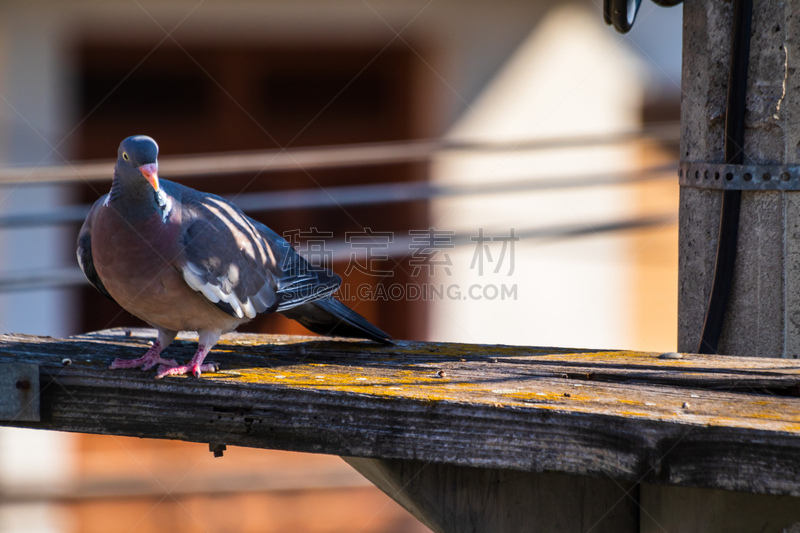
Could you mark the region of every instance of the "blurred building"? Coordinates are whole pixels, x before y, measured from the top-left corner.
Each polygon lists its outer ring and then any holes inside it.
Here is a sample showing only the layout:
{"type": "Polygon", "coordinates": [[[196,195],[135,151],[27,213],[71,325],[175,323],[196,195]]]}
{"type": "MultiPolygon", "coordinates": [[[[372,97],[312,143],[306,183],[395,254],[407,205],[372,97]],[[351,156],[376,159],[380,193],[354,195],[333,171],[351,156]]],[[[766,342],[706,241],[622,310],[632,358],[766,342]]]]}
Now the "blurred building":
{"type": "MultiPolygon", "coordinates": [[[[348,302],[395,337],[455,341],[665,350],[675,349],[677,314],[677,182],[642,170],[677,159],[675,143],[572,144],[529,152],[525,144],[544,139],[610,135],[678,118],[681,11],[644,4],[633,33],[622,37],[606,27],[594,2],[441,0],[285,1],[0,1],[0,165],[33,167],[84,159],[111,159],[121,138],[142,132],[156,138],[164,155],[289,148],[441,137],[455,142],[504,143],[498,150],[442,151],[426,162],[205,177],[185,183],[223,195],[377,183],[428,182],[442,186],[504,184],[506,192],[371,206],[251,214],[279,231],[321,232],[333,242],[352,242],[367,229],[392,236],[367,269],[352,268],[352,258],[338,256],[334,266],[351,290],[366,286],[373,297],[348,302]],[[635,176],[654,177],[613,185],[546,188],[553,180],[597,176],[635,176]],[[656,214],[668,218],[635,231],[607,231],[656,214]],[[427,297],[410,293],[422,286],[427,297]]],[[[424,531],[382,494],[355,479],[338,459],[236,449],[214,463],[202,445],[2,430],[0,442],[0,531],[424,531]]],[[[87,286],[0,292],[0,330],[61,336],[118,325],[138,324],[87,286]]],[[[0,228],[0,276],[73,266],[76,226],[0,228]]],[[[0,215],[95,201],[108,184],[21,185],[0,188],[0,215]]],[[[251,331],[303,333],[303,328],[279,317],[265,317],[248,326],[251,331]]]]}

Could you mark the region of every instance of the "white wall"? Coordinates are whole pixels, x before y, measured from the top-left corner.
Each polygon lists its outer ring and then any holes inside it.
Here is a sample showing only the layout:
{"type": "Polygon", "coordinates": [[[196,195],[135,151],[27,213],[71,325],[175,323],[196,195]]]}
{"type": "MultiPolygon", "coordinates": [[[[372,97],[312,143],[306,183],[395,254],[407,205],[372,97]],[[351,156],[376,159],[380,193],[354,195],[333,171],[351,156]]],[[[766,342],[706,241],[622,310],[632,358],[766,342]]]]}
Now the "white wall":
{"type": "MultiPolygon", "coordinates": [[[[431,336],[437,340],[556,346],[624,348],[629,335],[629,267],[623,238],[617,234],[601,235],[549,243],[521,241],[516,246],[514,273],[508,277],[505,267],[497,274],[470,269],[476,246],[461,247],[452,252],[452,276],[439,275],[433,283],[455,284],[464,289],[475,284],[517,288],[517,300],[445,299],[434,308],[431,336]]],[[[569,6],[554,10],[525,41],[447,135],[456,139],[515,142],[543,138],[631,130],[639,126],[639,111],[643,95],[642,70],[633,57],[592,11],[569,6]]],[[[519,233],[526,229],[580,223],[589,228],[603,222],[632,216],[633,200],[623,188],[600,187],[542,192],[525,192],[437,202],[433,211],[433,226],[475,234],[482,226],[488,235],[508,235],[511,227],[519,233]]],[[[433,179],[439,183],[484,183],[531,180],[632,169],[638,164],[630,148],[610,147],[575,148],[530,152],[515,148],[494,153],[444,154],[433,165],[433,179]]],[[[502,251],[493,243],[495,259],[502,251]]]]}

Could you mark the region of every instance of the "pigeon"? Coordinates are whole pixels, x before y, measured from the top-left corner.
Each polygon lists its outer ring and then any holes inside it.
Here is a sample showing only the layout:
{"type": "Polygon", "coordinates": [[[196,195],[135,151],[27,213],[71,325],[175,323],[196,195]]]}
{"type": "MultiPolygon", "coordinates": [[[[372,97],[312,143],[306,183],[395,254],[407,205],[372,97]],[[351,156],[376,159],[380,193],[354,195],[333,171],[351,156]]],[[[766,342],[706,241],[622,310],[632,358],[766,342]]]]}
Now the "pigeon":
{"type": "Polygon", "coordinates": [[[199,379],[202,372],[216,371],[215,365],[203,361],[221,336],[262,313],[279,312],[318,334],[367,339],[381,343],[391,343],[391,337],[334,297],[342,279],[330,270],[311,265],[283,238],[266,226],[249,217],[226,199],[158,178],[158,145],[150,136],[138,135],[124,139],[119,146],[110,192],[96,201],[86,218],[77,238],[77,256],[80,267],[92,285],[127,311],[154,327],[159,335],[152,346],[141,358],[113,360],[111,369],[139,367],[146,370],[158,365],[156,378],[190,373],[199,379]],[[197,331],[199,339],[197,351],[187,365],[160,356],[180,331],[197,331]]]}

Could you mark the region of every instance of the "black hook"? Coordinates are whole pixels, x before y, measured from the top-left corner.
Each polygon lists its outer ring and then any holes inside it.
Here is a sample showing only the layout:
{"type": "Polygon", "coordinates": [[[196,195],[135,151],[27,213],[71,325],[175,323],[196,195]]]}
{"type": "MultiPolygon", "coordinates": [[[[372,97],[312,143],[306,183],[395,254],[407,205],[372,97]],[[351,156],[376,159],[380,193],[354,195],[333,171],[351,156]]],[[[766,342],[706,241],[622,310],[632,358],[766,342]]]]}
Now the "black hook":
{"type": "MultiPolygon", "coordinates": [[[[603,9],[604,19],[607,25],[612,25],[619,33],[627,33],[632,28],[642,0],[604,0],[603,9]]],[[[682,0],[651,0],[656,4],[663,7],[671,7],[681,3],[682,0]]]]}

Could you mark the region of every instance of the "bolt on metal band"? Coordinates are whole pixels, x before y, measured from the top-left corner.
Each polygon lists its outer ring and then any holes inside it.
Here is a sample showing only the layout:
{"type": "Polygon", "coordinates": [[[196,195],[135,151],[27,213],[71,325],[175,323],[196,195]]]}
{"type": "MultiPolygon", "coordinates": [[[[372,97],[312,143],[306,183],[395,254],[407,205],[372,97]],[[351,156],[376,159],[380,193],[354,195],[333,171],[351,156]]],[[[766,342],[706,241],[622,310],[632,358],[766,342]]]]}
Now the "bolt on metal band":
{"type": "Polygon", "coordinates": [[[679,169],[679,182],[681,186],[710,189],[729,190],[745,190],[760,191],[774,190],[787,191],[800,190],[800,165],[781,165],[719,164],[699,162],[681,162],[679,169]]]}

